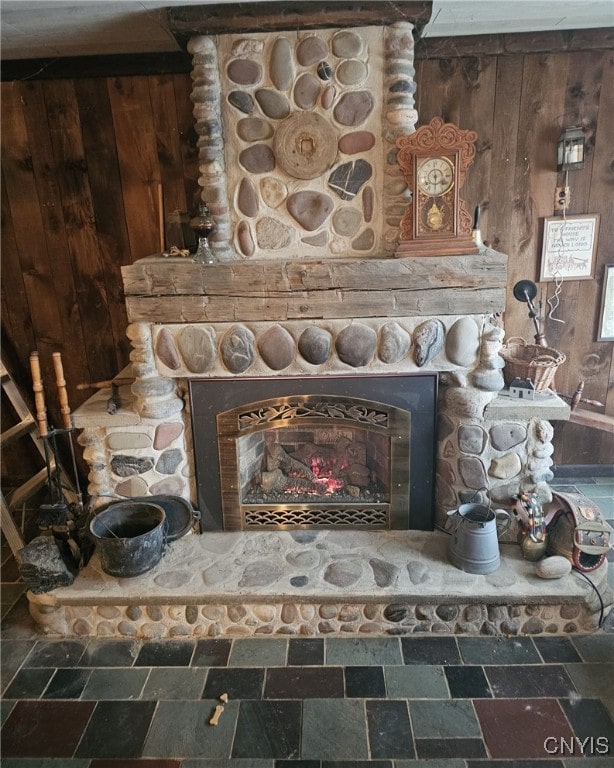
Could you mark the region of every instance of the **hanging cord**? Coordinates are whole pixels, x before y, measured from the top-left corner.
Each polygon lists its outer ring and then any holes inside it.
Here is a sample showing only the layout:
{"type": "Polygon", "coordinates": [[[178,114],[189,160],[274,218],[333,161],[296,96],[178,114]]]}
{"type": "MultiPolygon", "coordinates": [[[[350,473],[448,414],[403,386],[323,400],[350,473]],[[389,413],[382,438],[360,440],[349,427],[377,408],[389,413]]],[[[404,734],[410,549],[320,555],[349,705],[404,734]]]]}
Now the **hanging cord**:
{"type": "MultiPolygon", "coordinates": [[[[560,270],[557,268],[554,273],[555,290],[552,296],[546,300],[550,308],[548,314],[548,319],[557,322],[565,324],[564,320],[554,317],[554,312],[560,307],[560,296],[562,289],[562,284],[563,280],[560,270]]],[[[566,198],[563,207],[563,224],[560,230],[558,242],[558,259],[557,264],[560,265],[563,260],[564,254],[564,234],[567,224],[566,214],[567,204],[566,198]]],[[[568,170],[565,173],[565,188],[568,188],[568,170]]]]}
{"type": "Polygon", "coordinates": [[[601,594],[591,579],[584,573],[574,566],[572,570],[576,573],[583,577],[591,586],[595,592],[598,598],[600,605],[600,616],[598,624],[598,628],[601,628],[604,620],[604,615],[605,609],[603,599],[601,594]]]}

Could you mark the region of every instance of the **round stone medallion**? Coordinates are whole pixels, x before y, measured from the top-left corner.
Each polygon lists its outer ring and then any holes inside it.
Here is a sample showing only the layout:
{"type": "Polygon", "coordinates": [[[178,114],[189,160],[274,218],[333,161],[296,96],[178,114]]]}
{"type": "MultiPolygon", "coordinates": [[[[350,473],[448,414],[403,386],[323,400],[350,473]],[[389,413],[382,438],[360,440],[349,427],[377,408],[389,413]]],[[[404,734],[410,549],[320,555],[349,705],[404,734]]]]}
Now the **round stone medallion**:
{"type": "Polygon", "coordinates": [[[289,116],[276,131],[274,142],[275,155],[280,166],[292,177],[305,180],[318,177],[332,166],[336,158],[337,150],[337,139],[334,129],[325,119],[316,113],[296,112],[289,116]]]}

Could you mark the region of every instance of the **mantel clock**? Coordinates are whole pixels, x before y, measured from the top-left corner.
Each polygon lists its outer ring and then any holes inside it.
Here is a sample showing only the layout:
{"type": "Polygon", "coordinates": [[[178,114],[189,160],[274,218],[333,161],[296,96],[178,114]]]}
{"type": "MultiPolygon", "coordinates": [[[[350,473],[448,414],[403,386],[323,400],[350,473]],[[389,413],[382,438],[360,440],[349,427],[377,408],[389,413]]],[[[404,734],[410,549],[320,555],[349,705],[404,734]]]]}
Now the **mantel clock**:
{"type": "Polygon", "coordinates": [[[472,220],[459,194],[467,171],[475,156],[475,142],[478,136],[474,131],[462,129],[437,117],[428,124],[417,129],[415,133],[397,139],[398,161],[412,194],[412,200],[400,223],[400,242],[395,253],[396,257],[415,256],[475,254],[479,251],[472,236],[472,220]]]}

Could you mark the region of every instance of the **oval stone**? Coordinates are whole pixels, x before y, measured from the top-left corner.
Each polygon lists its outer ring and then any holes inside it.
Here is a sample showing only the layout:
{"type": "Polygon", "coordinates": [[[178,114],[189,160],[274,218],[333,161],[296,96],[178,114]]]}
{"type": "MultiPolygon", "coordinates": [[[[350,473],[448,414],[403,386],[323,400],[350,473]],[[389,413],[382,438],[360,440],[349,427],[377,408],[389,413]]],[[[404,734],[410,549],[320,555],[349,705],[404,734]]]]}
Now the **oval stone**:
{"type": "Polygon", "coordinates": [[[285,199],[287,195],[287,189],[284,183],[273,177],[268,177],[261,179],[259,184],[261,197],[265,204],[272,208],[277,208],[285,199]]]}
{"type": "Polygon", "coordinates": [[[327,195],[323,193],[307,190],[290,195],[287,200],[286,206],[289,212],[296,221],[307,231],[314,231],[328,218],[334,207],[332,199],[327,195]]]}
{"type": "Polygon", "coordinates": [[[338,67],[336,71],[337,80],[342,84],[348,86],[354,86],[362,84],[366,80],[368,73],[367,65],[363,62],[356,59],[349,59],[342,62],[338,67]]]}
{"type": "Polygon", "coordinates": [[[260,118],[252,117],[240,119],[237,125],[237,134],[243,141],[250,142],[266,140],[272,136],[274,131],[270,123],[260,118]]]}
{"type": "Polygon", "coordinates": [[[472,318],[464,317],[457,320],[450,329],[447,335],[445,346],[446,356],[454,364],[465,367],[471,367],[476,360],[479,349],[479,329],[477,324],[472,318]]]}
{"type": "Polygon", "coordinates": [[[361,37],[354,32],[345,30],[338,33],[333,37],[332,44],[332,51],[334,55],[340,58],[350,58],[358,56],[361,52],[363,48],[363,42],[361,37]]]}
{"type": "Polygon", "coordinates": [[[368,186],[363,189],[362,197],[363,215],[366,222],[370,222],[372,219],[374,207],[374,192],[372,186],[368,186]]]}
{"type": "Polygon", "coordinates": [[[305,110],[311,109],[316,105],[320,92],[320,82],[311,73],[303,73],[297,80],[294,87],[294,100],[298,107],[305,110]]]}
{"type": "Polygon", "coordinates": [[[566,557],[556,555],[547,557],[537,563],[535,570],[536,575],[543,579],[556,579],[564,576],[571,572],[572,566],[570,562],[566,557]]]}
{"type": "Polygon", "coordinates": [[[203,373],[209,369],[215,361],[216,357],[216,351],[215,338],[212,330],[200,328],[192,326],[188,326],[181,330],[177,337],[177,345],[187,369],[193,373],[203,373]]]}
{"type": "Polygon", "coordinates": [[[258,212],[258,196],[255,187],[249,178],[243,178],[240,183],[237,195],[237,205],[241,213],[246,216],[252,218],[256,216],[258,212]]]}
{"type": "Polygon", "coordinates": [[[414,355],[416,363],[420,368],[435,358],[441,351],[444,345],[445,327],[441,321],[437,319],[432,319],[422,323],[414,330],[413,339],[415,351],[414,355]]]}
{"type": "Polygon", "coordinates": [[[249,257],[253,255],[255,251],[255,245],[249,225],[246,221],[241,221],[237,228],[237,242],[239,249],[243,255],[249,257]]]}
{"type": "Polygon", "coordinates": [[[290,114],[290,105],[285,95],[271,89],[263,89],[256,90],[255,96],[258,103],[266,116],[273,119],[283,119],[290,114]]]}
{"type": "Polygon", "coordinates": [[[411,343],[411,339],[408,333],[397,323],[393,321],[384,325],[379,334],[378,355],[381,361],[387,364],[393,364],[398,362],[406,356],[409,350],[411,343]]]}
{"type": "Polygon", "coordinates": [[[271,148],[264,144],[256,144],[242,151],[239,156],[239,162],[245,169],[251,173],[262,173],[272,171],[275,167],[275,156],[271,148]]]}
{"type": "Polygon", "coordinates": [[[294,361],[295,353],[295,343],[293,338],[289,332],[282,326],[278,324],[269,329],[258,338],[258,347],[261,356],[266,365],[273,370],[281,370],[287,367],[294,361]]]}
{"type": "Polygon", "coordinates": [[[165,366],[172,370],[178,370],[181,366],[181,360],[175,346],[174,338],[171,332],[167,328],[163,328],[157,336],[155,347],[157,356],[165,366]]]}
{"type": "Polygon", "coordinates": [[[333,70],[331,65],[326,61],[321,61],[318,65],[317,70],[316,70],[319,78],[324,81],[328,81],[332,78],[333,70]]]}
{"type": "Polygon", "coordinates": [[[336,337],[335,344],[336,350],[339,357],[343,362],[353,367],[361,367],[367,365],[373,357],[376,349],[377,339],[376,332],[371,328],[361,323],[353,323],[342,330],[336,337]]]}
{"type": "Polygon", "coordinates": [[[262,77],[262,66],[257,62],[249,59],[241,58],[232,60],[227,67],[227,74],[230,80],[240,85],[253,85],[259,83],[262,77]]]}
{"type": "Polygon", "coordinates": [[[333,227],[336,233],[343,236],[351,236],[356,233],[362,221],[361,213],[357,210],[346,206],[338,209],[334,214],[332,218],[333,227]]]}
{"type": "Polygon", "coordinates": [[[365,152],[371,149],[375,143],[375,135],[369,131],[357,131],[348,133],[341,137],[338,143],[339,150],[345,154],[355,154],[361,152],[365,152]]]}
{"type": "Polygon", "coordinates": [[[254,107],[254,101],[251,95],[244,91],[231,91],[228,96],[228,100],[231,105],[240,111],[246,114],[251,114],[254,107]]]}
{"type": "Polygon", "coordinates": [[[322,108],[328,110],[332,105],[335,97],[336,91],[334,86],[330,85],[324,89],[321,99],[321,104],[322,108]]]}
{"type": "Polygon", "coordinates": [[[340,98],[335,107],[333,113],[336,121],[342,125],[349,126],[357,126],[364,122],[371,113],[374,106],[373,96],[367,91],[352,91],[345,94],[340,98]]]}
{"type": "Polygon", "coordinates": [[[255,359],[255,339],[253,334],[249,329],[242,325],[238,325],[231,328],[224,336],[220,345],[220,353],[224,364],[229,371],[233,373],[240,373],[246,370],[251,366],[255,359]]]}
{"type": "Polygon", "coordinates": [[[278,37],[275,42],[271,51],[271,55],[269,65],[269,71],[271,80],[278,90],[286,90],[294,80],[294,65],[292,55],[292,48],[287,38],[283,37],[278,37]]]}
{"type": "Polygon", "coordinates": [[[320,37],[314,36],[310,36],[301,40],[298,44],[296,50],[297,61],[303,66],[309,66],[324,58],[327,54],[327,48],[325,43],[320,37]]]}
{"type": "Polygon", "coordinates": [[[327,330],[316,327],[309,327],[303,331],[298,342],[298,348],[301,355],[306,361],[315,365],[323,364],[329,358],[332,347],[332,336],[327,330]]]}

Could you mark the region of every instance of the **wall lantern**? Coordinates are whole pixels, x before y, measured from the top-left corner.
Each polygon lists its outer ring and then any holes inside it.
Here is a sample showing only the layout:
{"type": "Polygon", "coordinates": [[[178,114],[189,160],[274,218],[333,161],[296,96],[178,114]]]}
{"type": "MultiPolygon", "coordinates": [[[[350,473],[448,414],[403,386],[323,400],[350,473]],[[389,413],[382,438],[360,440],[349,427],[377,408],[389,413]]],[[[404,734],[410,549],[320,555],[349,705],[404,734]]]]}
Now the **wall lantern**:
{"type": "Polygon", "coordinates": [[[557,170],[561,171],[578,170],[584,168],[584,161],[585,139],[582,127],[567,127],[561,135],[558,142],[557,163],[557,170]]]}

